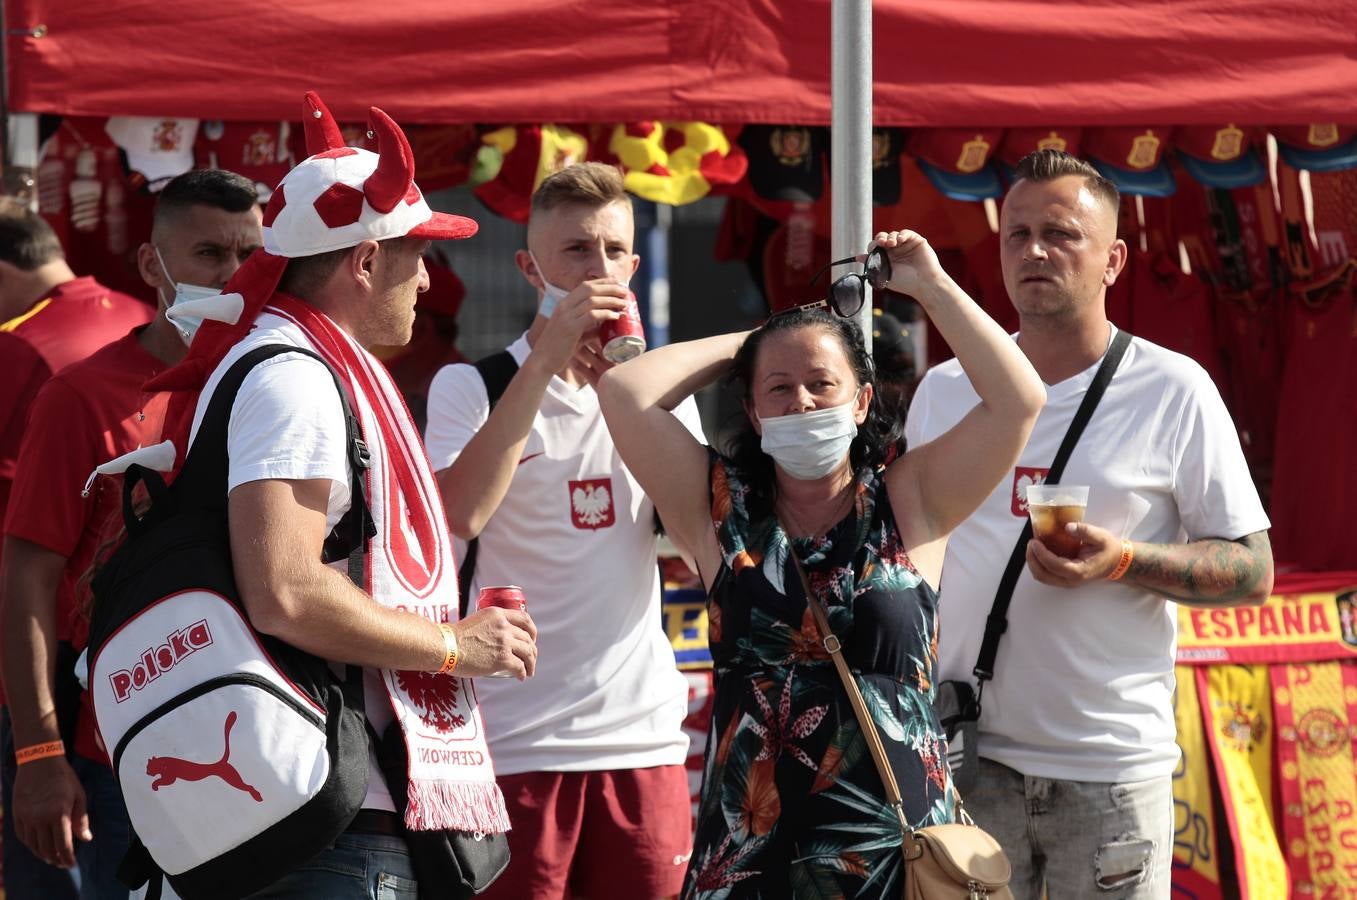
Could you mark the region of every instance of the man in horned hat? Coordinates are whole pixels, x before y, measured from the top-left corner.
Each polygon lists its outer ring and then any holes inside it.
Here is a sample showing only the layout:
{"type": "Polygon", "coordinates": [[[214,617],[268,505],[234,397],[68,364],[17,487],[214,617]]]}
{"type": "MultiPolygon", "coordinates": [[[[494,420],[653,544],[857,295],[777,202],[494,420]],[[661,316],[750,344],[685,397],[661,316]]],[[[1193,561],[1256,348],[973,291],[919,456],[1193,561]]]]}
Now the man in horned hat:
{"type": "Polygon", "coordinates": [[[255,629],[320,657],[363,666],[367,715],[374,733],[403,741],[408,755],[408,788],[391,790],[374,762],[363,810],[340,842],[269,888],[267,896],[374,897],[378,890],[415,898],[415,870],[401,838],[409,829],[504,833],[509,823],[485,743],[475,696],[463,678],[505,671],[524,679],[536,669],[535,627],[525,612],[488,609],[457,622],[456,565],[434,482],[415,428],[391,378],[367,347],[402,345],[411,338],[416,295],[429,286],[421,256],[433,239],[466,239],[478,230],[472,219],[432,212],[413,180],[413,158],[405,135],[385,113],[373,107],[368,121],[379,142],[379,154],[344,146],[339,129],[315,93],[308,93],[303,110],[310,157],[296,166],[276,188],[263,216],[263,245],[231,279],[217,318],[202,325],[185,360],[149,385],[178,392],[170,402],[165,437],[186,449],[219,381],[232,364],[253,348],[282,343],[320,355],[347,389],[371,454],[367,496],[377,533],[364,557],[362,585],[321,562],[323,543],[352,501],[344,414],[330,371],[313,357],[287,353],[262,362],[244,379],[234,403],[228,431],[228,515],[235,576],[246,611],[255,629]]]}

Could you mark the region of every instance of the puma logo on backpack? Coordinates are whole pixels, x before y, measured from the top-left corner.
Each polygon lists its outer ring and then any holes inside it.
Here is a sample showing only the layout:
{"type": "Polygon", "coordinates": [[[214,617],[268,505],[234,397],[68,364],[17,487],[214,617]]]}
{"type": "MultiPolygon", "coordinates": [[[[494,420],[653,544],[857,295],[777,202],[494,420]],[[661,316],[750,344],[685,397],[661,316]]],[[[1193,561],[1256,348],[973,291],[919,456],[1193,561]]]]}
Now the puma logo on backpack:
{"type": "Polygon", "coordinates": [[[233,710],[226,717],[224,730],[225,748],[221,759],[211,763],[199,763],[173,757],[153,756],[147,760],[146,774],[155,778],[151,785],[151,790],[156,791],[177,781],[198,781],[215,776],[238,790],[249,794],[257,802],[262,802],[263,797],[253,786],[246,784],[236,769],[229,763],[231,730],[237,720],[237,713],[233,710]]]}

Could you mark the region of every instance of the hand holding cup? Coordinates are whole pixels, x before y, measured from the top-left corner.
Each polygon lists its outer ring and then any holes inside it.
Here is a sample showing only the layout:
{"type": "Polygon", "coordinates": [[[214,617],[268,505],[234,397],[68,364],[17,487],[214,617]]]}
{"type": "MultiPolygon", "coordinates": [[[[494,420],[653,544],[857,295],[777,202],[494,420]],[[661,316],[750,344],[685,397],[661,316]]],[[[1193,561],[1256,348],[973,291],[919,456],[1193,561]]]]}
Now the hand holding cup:
{"type": "Polygon", "coordinates": [[[1077,485],[1056,485],[1038,484],[1029,486],[1026,490],[1026,498],[1034,536],[1056,555],[1069,559],[1078,558],[1081,542],[1079,536],[1067,530],[1067,524],[1083,522],[1090,487],[1077,485]]]}

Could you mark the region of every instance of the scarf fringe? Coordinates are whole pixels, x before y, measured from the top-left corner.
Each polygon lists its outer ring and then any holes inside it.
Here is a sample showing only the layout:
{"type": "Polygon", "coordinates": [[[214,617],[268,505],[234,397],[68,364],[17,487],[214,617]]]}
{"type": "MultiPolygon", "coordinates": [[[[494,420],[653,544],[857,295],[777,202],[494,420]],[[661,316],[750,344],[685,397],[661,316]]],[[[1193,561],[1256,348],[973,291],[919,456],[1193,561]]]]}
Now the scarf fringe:
{"type": "Polygon", "coordinates": [[[408,788],[408,805],[405,818],[406,828],[418,831],[447,829],[494,834],[507,832],[511,827],[502,792],[497,784],[421,779],[410,781],[408,788]]]}

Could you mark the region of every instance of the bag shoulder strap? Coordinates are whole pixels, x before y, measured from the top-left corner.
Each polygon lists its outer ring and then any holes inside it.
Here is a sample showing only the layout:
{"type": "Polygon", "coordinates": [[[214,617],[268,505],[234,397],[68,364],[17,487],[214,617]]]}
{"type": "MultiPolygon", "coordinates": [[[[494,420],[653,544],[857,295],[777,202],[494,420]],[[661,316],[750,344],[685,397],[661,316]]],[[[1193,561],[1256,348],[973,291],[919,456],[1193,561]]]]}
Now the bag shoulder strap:
{"type": "MultiPolygon", "coordinates": [[[[489,402],[489,411],[493,410],[520,367],[512,354],[506,349],[487,356],[475,362],[474,366],[484,382],[489,402]]],[[[458,569],[457,578],[462,618],[469,613],[469,590],[474,575],[478,553],[478,537],[468,541],[462,562],[458,569]]]]}
{"type": "MultiPolygon", "coordinates": [[[[981,647],[973,673],[980,686],[974,700],[974,711],[978,718],[984,683],[992,678],[1000,639],[1007,629],[1007,613],[1015,586],[1025,562],[1026,547],[1033,534],[1030,517],[1025,523],[1011,554],[997,590],[990,614],[987,618],[981,647]]],[[[1108,386],[1131,340],[1130,332],[1119,328],[1070,424],[1045,479],[1046,484],[1057,484],[1076,445],[1108,386]]]]}
{"type": "MultiPolygon", "coordinates": [[[[350,466],[351,507],[326,538],[323,557],[327,563],[365,551],[367,540],[376,534],[368,502],[366,472],[371,463],[371,457],[346,387],[325,360],[313,351],[287,344],[271,344],[252,349],[243,355],[226,372],[214,390],[180,474],[172,487],[176,500],[196,508],[223,508],[225,503],[230,458],[225,450],[231,413],[239,390],[248,374],[264,361],[286,353],[300,354],[319,361],[331,375],[340,399],[346,426],[346,452],[350,466]]],[[[130,491],[132,479],[126,479],[125,492],[130,491]]]]}
{"type": "Polygon", "coordinates": [[[843,656],[841,643],[833,631],[823,604],[813,589],[802,564],[792,547],[788,553],[798,573],[806,600],[819,631],[823,645],[831,657],[848,697],[884,787],[887,801],[896,813],[903,833],[911,831],[903,806],[903,800],[879,734],[856,681],[843,656]]]}
{"type": "Polygon", "coordinates": [[[504,393],[519,367],[513,355],[507,349],[496,352],[473,363],[485,385],[491,411],[504,393]]]}

